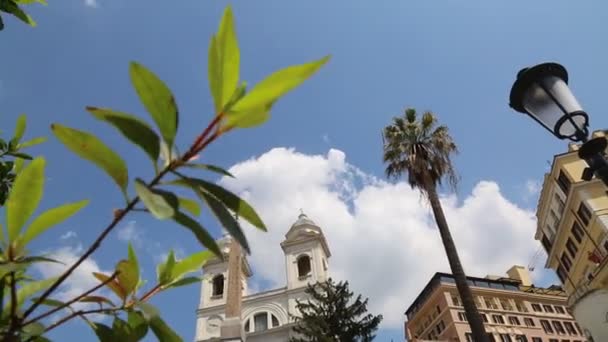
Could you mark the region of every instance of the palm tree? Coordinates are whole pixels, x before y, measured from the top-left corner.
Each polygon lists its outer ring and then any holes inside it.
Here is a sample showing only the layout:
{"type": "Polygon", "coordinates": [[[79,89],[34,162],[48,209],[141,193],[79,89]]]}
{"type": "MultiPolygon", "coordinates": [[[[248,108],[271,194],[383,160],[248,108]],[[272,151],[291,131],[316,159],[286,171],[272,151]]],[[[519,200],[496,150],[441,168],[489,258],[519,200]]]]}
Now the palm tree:
{"type": "Polygon", "coordinates": [[[487,342],[488,338],[480,315],[475,304],[461,263],[437,194],[437,187],[441,185],[442,180],[447,180],[451,187],[455,188],[458,179],[451,161],[451,155],[457,153],[457,148],[445,125],[438,126],[437,119],[433,113],[427,112],[418,121],[415,109],[407,109],[403,116],[395,117],[390,125],[385,127],[382,133],[383,141],[383,160],[386,165],[385,171],[388,178],[398,179],[407,173],[407,180],[411,187],[419,189],[422,195],[429,200],[459,294],[462,300],[467,319],[470,325],[474,341],[479,342],[487,342]]]}

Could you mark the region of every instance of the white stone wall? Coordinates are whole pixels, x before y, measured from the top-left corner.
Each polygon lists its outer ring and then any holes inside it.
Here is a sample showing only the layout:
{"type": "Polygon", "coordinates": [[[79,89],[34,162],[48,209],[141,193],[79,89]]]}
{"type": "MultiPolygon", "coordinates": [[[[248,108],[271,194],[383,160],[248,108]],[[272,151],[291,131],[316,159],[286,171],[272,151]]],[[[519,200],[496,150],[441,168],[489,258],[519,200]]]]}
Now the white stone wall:
{"type": "Polygon", "coordinates": [[[601,289],[592,291],[586,295],[573,305],[573,315],[581,327],[587,334],[592,336],[595,342],[599,342],[608,341],[608,289],[601,289]]]}

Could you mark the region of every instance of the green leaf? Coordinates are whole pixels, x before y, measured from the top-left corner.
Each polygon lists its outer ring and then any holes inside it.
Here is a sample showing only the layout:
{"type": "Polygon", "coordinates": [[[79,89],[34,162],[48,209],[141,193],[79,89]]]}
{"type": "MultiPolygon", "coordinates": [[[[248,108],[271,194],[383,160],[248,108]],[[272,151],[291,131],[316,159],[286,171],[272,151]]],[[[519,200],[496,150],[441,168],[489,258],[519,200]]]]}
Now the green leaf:
{"type": "Polygon", "coordinates": [[[191,199],[178,197],[179,207],[180,208],[182,208],[186,210],[195,216],[200,216],[201,212],[200,206],[199,205],[197,201],[191,199]]]}
{"type": "Polygon", "coordinates": [[[62,262],[54,259],[42,256],[28,256],[18,260],[19,263],[23,263],[30,264],[38,262],[47,262],[56,263],[64,265],[66,264],[62,262]]]}
{"type": "Polygon", "coordinates": [[[236,112],[254,110],[257,108],[261,108],[275,102],[279,98],[298,86],[315,73],[330,59],[330,55],[319,60],[299,65],[291,66],[275,72],[257,84],[239,101],[231,108],[231,112],[236,112]]]}
{"type": "Polygon", "coordinates": [[[4,11],[11,14],[30,26],[34,27],[36,26],[36,22],[26,13],[14,2],[9,0],[10,1],[3,1],[4,7],[4,11]]]}
{"type": "Polygon", "coordinates": [[[220,113],[230,100],[237,87],[239,79],[240,55],[234,24],[233,14],[230,5],[225,10],[216,36],[212,37],[209,53],[209,70],[210,86],[215,104],[216,113],[220,113]]]}
{"type": "Polygon", "coordinates": [[[138,276],[137,286],[135,287],[135,291],[141,284],[140,273],[140,269],[137,257],[135,252],[130,242],[129,241],[128,248],[128,260],[130,264],[131,264],[133,268],[133,272],[138,276]]]}
{"type": "Polygon", "coordinates": [[[121,337],[121,341],[126,341],[124,342],[133,341],[129,338],[131,334],[131,328],[129,324],[115,315],[114,320],[112,325],[112,329],[115,335],[115,336],[119,336],[121,337]]]}
{"type": "Polygon", "coordinates": [[[24,165],[25,165],[25,160],[20,158],[14,160],[13,171],[15,174],[19,174],[22,170],[24,165]]]}
{"type": "MultiPolygon", "coordinates": [[[[60,301],[55,299],[46,298],[40,302],[40,304],[53,307],[59,307],[65,305],[65,302],[60,301]]],[[[34,302],[39,302],[40,300],[39,296],[31,299],[33,303],[34,302]]]]}
{"type": "Polygon", "coordinates": [[[26,128],[26,116],[27,115],[23,114],[18,117],[14,134],[14,138],[18,143],[22,138],[26,128]]]}
{"type": "Polygon", "coordinates": [[[170,218],[175,215],[177,205],[177,197],[170,193],[163,191],[149,188],[141,179],[137,178],[135,181],[135,189],[138,195],[146,207],[154,217],[161,220],[170,218]]]}
{"type": "Polygon", "coordinates": [[[95,333],[99,339],[100,342],[113,342],[118,341],[121,339],[117,339],[112,329],[106,325],[97,322],[93,324],[93,328],[95,333]]]}
{"type": "Polygon", "coordinates": [[[25,153],[15,152],[8,152],[7,155],[12,156],[16,158],[18,158],[28,160],[32,160],[33,158],[29,155],[25,153]]]}
{"type": "Polygon", "coordinates": [[[161,285],[167,284],[173,280],[172,276],[173,272],[173,268],[175,265],[175,259],[173,250],[170,250],[169,254],[168,254],[166,262],[158,265],[157,273],[158,279],[158,283],[161,285]]]}
{"type": "Polygon", "coordinates": [[[44,332],[45,328],[43,324],[38,322],[33,322],[23,327],[23,332],[29,337],[42,335],[44,332]]]}
{"type": "Polygon", "coordinates": [[[101,296],[96,296],[90,295],[92,296],[86,296],[80,299],[79,302],[88,303],[95,303],[100,304],[105,303],[113,307],[117,306],[109,299],[105,297],[101,296]]]}
{"type": "Polygon", "coordinates": [[[130,75],[132,83],[142,103],[153,119],[158,127],[164,140],[171,148],[177,131],[178,123],[178,109],[173,95],[170,90],[161,79],[160,79],[152,72],[142,65],[136,62],[130,62],[130,75]]]}
{"type": "Polygon", "coordinates": [[[155,316],[149,320],[150,327],[153,332],[160,342],[181,342],[183,341],[180,336],[175,333],[162,319],[160,316],[155,316]]]}
{"type": "Polygon", "coordinates": [[[35,159],[22,170],[17,176],[14,182],[6,204],[9,242],[16,239],[25,223],[31,216],[37,207],[42,197],[45,177],[44,174],[45,160],[40,157],[35,159]]]}
{"type": "Polygon", "coordinates": [[[190,284],[199,283],[202,281],[202,278],[196,277],[186,277],[181,279],[180,279],[171,283],[167,286],[165,287],[166,289],[173,288],[190,285],[190,284]]]}
{"type": "Polygon", "coordinates": [[[47,1],[45,0],[18,0],[15,2],[22,4],[26,4],[39,3],[43,5],[48,5],[47,1]]]}
{"type": "Polygon", "coordinates": [[[7,263],[0,264],[0,279],[1,279],[8,275],[9,273],[14,272],[25,270],[27,268],[28,264],[22,263],[9,262],[7,263]]]}
{"type": "Polygon", "coordinates": [[[125,292],[126,296],[131,295],[136,288],[138,284],[139,280],[139,274],[136,269],[138,265],[134,265],[127,260],[122,260],[117,263],[115,270],[119,272],[117,278],[119,283],[121,287],[125,292]]]}
{"type": "MultiPolygon", "coordinates": [[[[120,299],[125,300],[126,296],[127,296],[126,292],[118,282],[115,279],[105,284],[105,286],[106,286],[112,290],[120,299]]],[[[104,282],[109,281],[110,277],[102,273],[93,272],[94,277],[98,279],[100,282],[104,282]]]]}
{"type": "Polygon", "coordinates": [[[198,222],[186,215],[180,212],[177,212],[174,218],[174,220],[192,232],[200,243],[205,247],[211,251],[216,255],[221,258],[222,256],[221,252],[216,242],[204,227],[201,226],[198,222]]]}
{"type": "Polygon", "coordinates": [[[211,194],[225,204],[229,209],[238,214],[239,218],[243,218],[256,227],[266,232],[266,227],[261,219],[255,211],[252,206],[232,192],[216,184],[197,178],[188,178],[186,182],[197,186],[201,188],[206,192],[211,194]]]}
{"type": "Polygon", "coordinates": [[[100,120],[108,122],[116,128],[128,139],[133,143],[139,146],[149,156],[154,164],[158,159],[160,151],[160,139],[158,136],[147,123],[133,115],[112,110],[105,108],[87,107],[87,110],[95,117],[100,120]]]}
{"type": "Polygon", "coordinates": [[[230,113],[224,123],[224,126],[230,128],[234,127],[241,128],[248,128],[257,126],[262,124],[267,121],[270,117],[270,111],[273,103],[269,103],[260,107],[244,110],[238,112],[230,113]]]}
{"type": "Polygon", "coordinates": [[[146,302],[141,302],[139,301],[134,304],[141,309],[143,313],[145,319],[148,321],[154,317],[159,316],[159,310],[154,306],[153,305],[146,302]]]}
{"type": "Polygon", "coordinates": [[[37,281],[29,282],[20,287],[17,292],[17,304],[20,308],[25,301],[25,300],[33,295],[38,292],[46,289],[52,285],[56,281],[57,277],[53,277],[37,281]]]}
{"type": "Polygon", "coordinates": [[[56,137],[69,149],[80,157],[93,163],[104,170],[116,183],[125,194],[128,184],[128,171],[124,160],[104,143],[96,137],[88,133],[57,124],[52,124],[51,128],[56,137]]]}
{"type": "Polygon", "coordinates": [[[199,271],[203,265],[213,257],[213,254],[209,251],[202,251],[193,254],[177,262],[173,269],[173,278],[178,279],[187,274],[193,272],[199,271]]]}
{"type": "Polygon", "coordinates": [[[216,217],[222,225],[239,243],[245,250],[249,255],[250,251],[248,243],[244,234],[238,222],[235,218],[226,208],[224,204],[215,197],[207,192],[201,190],[200,194],[216,217]]]}
{"type": "Polygon", "coordinates": [[[148,330],[148,324],[142,314],[142,313],[135,311],[128,311],[128,323],[131,329],[130,340],[134,341],[138,341],[142,339],[147,334],[148,330]]]}
{"type": "Polygon", "coordinates": [[[48,210],[43,213],[34,219],[23,235],[20,241],[23,246],[51,227],[56,225],[62,222],[76,213],[90,202],[87,200],[83,200],[78,202],[70,203],[54,208],[48,210]]]}
{"type": "Polygon", "coordinates": [[[190,168],[206,170],[220,174],[230,177],[234,178],[234,176],[228,171],[220,167],[208,164],[191,163],[187,163],[182,165],[182,166],[190,168]]]}
{"type": "Polygon", "coordinates": [[[20,148],[25,148],[29,147],[42,143],[46,141],[46,137],[38,137],[34,138],[19,144],[17,147],[20,148]]]}

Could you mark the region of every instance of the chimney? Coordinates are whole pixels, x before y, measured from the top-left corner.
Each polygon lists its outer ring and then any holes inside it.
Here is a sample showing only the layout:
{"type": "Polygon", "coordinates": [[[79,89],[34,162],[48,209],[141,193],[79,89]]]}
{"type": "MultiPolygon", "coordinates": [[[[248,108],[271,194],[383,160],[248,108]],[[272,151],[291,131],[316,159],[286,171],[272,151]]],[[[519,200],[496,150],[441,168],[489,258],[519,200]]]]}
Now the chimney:
{"type": "Polygon", "coordinates": [[[519,280],[523,286],[528,286],[532,285],[530,275],[527,269],[523,266],[518,265],[514,265],[506,272],[509,278],[517,280],[519,280]]]}

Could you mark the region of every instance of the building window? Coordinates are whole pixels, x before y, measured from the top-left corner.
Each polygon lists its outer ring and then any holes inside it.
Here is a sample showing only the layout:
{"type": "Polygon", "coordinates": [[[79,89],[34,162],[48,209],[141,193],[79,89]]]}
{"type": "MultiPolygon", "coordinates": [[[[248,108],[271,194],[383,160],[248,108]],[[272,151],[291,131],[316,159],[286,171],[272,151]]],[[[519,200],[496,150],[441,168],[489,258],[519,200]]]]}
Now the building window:
{"type": "Polygon", "coordinates": [[[585,202],[581,202],[577,211],[577,215],[578,215],[583,225],[587,226],[589,223],[591,219],[592,214],[588,207],[583,203],[585,202]]]}
{"type": "Polygon", "coordinates": [[[517,311],[524,312],[524,313],[528,312],[528,311],[524,303],[522,302],[516,301],[516,305],[517,311]]]}
{"type": "Polygon", "coordinates": [[[554,313],[553,307],[550,305],[543,305],[543,309],[544,307],[545,312],[550,313],[554,313]]]}
{"type": "Polygon", "coordinates": [[[554,306],[556,312],[560,314],[565,314],[565,311],[563,307],[561,306],[556,306],[558,305],[554,306]]]}
{"type": "Polygon", "coordinates": [[[510,324],[515,325],[520,325],[520,321],[519,321],[518,317],[513,316],[509,316],[508,319],[510,323],[510,324]]]}
{"type": "Polygon", "coordinates": [[[254,331],[257,332],[264,331],[268,329],[268,319],[267,314],[268,313],[264,312],[263,313],[259,313],[254,315],[254,331]]]}
{"type": "Polygon", "coordinates": [[[535,327],[535,324],[533,319],[531,318],[524,318],[524,322],[527,327],[535,327]]]}
{"type": "Polygon", "coordinates": [[[278,319],[275,315],[271,314],[272,329],[273,328],[278,327],[280,325],[278,319]]]}
{"type": "Polygon", "coordinates": [[[250,332],[250,320],[247,320],[245,323],[244,327],[244,331],[246,332],[250,332]]]}
{"type": "Polygon", "coordinates": [[[553,334],[553,329],[550,324],[549,321],[545,320],[540,320],[541,325],[543,328],[544,332],[549,334],[553,334]]]}
{"type": "Polygon", "coordinates": [[[578,251],[578,249],[576,245],[572,240],[569,237],[566,243],[566,248],[570,254],[573,260],[576,259],[576,255],[578,251]]]}
{"type": "Polygon", "coordinates": [[[466,314],[463,312],[458,312],[458,317],[460,321],[466,322],[467,320],[466,314]]]}
{"type": "Polygon", "coordinates": [[[581,227],[577,221],[575,221],[572,226],[571,231],[574,237],[577,241],[579,244],[580,242],[581,244],[584,233],[581,227]]]}
{"type": "Polygon", "coordinates": [[[445,323],[443,321],[439,321],[439,323],[437,325],[436,330],[438,335],[442,334],[441,333],[445,328],[445,323]]]}
{"type": "Polygon", "coordinates": [[[574,325],[570,322],[564,322],[564,326],[569,335],[572,335],[576,336],[577,334],[576,329],[575,331],[574,325]]]}
{"type": "Polygon", "coordinates": [[[487,308],[492,309],[498,309],[497,305],[495,303],[493,298],[485,297],[484,296],[484,301],[487,308]]]}
{"type": "Polygon", "coordinates": [[[474,342],[474,340],[472,336],[472,334],[467,332],[466,334],[465,332],[465,337],[467,342],[474,342]]]}
{"type": "Polygon", "coordinates": [[[557,180],[558,185],[566,195],[570,192],[569,191],[571,183],[568,177],[563,171],[564,170],[560,170],[557,180]]]}
{"type": "Polygon", "coordinates": [[[512,340],[509,334],[499,334],[500,338],[500,341],[503,342],[512,342],[512,340]]]}
{"type": "Polygon", "coordinates": [[[560,321],[552,321],[553,326],[558,334],[564,334],[566,333],[564,328],[560,321]]]}
{"type": "Polygon", "coordinates": [[[554,198],[557,204],[559,213],[563,213],[565,207],[565,203],[560,196],[556,193],[554,194],[554,198]]]}
{"type": "Polygon", "coordinates": [[[559,342],[559,340],[557,339],[549,339],[549,342],[559,342]]]}
{"type": "Polygon", "coordinates": [[[540,305],[538,304],[532,304],[532,309],[536,312],[543,312],[543,311],[540,305]]]}
{"type": "Polygon", "coordinates": [[[563,253],[562,254],[560,259],[561,261],[561,263],[566,271],[567,272],[569,272],[572,266],[572,262],[571,260],[565,252],[563,253]]]}
{"type": "Polygon", "coordinates": [[[584,335],[578,323],[574,322],[574,324],[579,334],[579,335],[584,336],[584,335]]]}
{"type": "Polygon", "coordinates": [[[542,338],[538,337],[532,337],[532,342],[542,342],[542,338]]]}
{"type": "Polygon", "coordinates": [[[215,276],[212,280],[212,296],[219,296],[217,297],[223,296],[225,279],[223,274],[220,274],[215,276]]]}
{"type": "Polygon", "coordinates": [[[546,234],[543,234],[543,236],[541,240],[541,243],[546,252],[549,253],[552,247],[552,243],[549,239],[546,234]]]}
{"type": "Polygon", "coordinates": [[[563,266],[564,265],[560,265],[557,270],[557,275],[561,281],[563,283],[561,284],[566,284],[567,277],[567,273],[563,266]]]}
{"type": "Polygon", "coordinates": [[[459,296],[455,294],[451,294],[452,305],[453,304],[455,306],[462,306],[460,300],[459,296]]]}
{"type": "Polygon", "coordinates": [[[298,274],[299,277],[304,277],[308,276],[311,272],[311,261],[309,256],[307,255],[301,255],[303,256],[299,256],[297,260],[298,274]]]}
{"type": "Polygon", "coordinates": [[[500,315],[492,315],[492,319],[494,323],[499,324],[503,324],[505,323],[504,318],[500,315]]]}
{"type": "Polygon", "coordinates": [[[524,335],[516,335],[515,337],[515,341],[518,342],[528,342],[528,340],[526,336],[524,335]]]}
{"type": "Polygon", "coordinates": [[[500,300],[501,305],[503,309],[504,310],[508,311],[512,311],[512,307],[508,301],[506,300],[500,300]]]}
{"type": "Polygon", "coordinates": [[[488,323],[488,318],[486,314],[485,313],[481,313],[481,316],[484,323],[488,323]]]}

